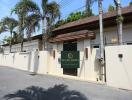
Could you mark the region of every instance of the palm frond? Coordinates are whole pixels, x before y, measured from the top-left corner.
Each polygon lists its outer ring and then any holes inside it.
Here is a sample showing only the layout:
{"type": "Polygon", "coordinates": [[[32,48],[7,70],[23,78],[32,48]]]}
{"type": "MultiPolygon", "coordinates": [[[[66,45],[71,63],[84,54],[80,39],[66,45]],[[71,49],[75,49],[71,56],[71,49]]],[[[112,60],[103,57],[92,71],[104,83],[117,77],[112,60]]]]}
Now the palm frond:
{"type": "Polygon", "coordinates": [[[50,13],[50,17],[51,15],[53,19],[57,18],[58,17],[59,19],[60,15],[60,8],[59,4],[58,4],[54,1],[52,2],[47,5],[48,13],[49,15],[50,13]]]}
{"type": "Polygon", "coordinates": [[[8,30],[6,26],[2,24],[4,23],[0,22],[0,34],[8,30]]]}
{"type": "Polygon", "coordinates": [[[2,21],[3,25],[9,29],[10,31],[14,31],[12,30],[18,25],[18,21],[13,18],[7,17],[3,18],[2,21]]]}
{"type": "Polygon", "coordinates": [[[7,31],[8,31],[12,32],[14,28],[18,25],[18,21],[13,18],[7,17],[6,17],[2,19],[0,23],[0,33],[7,31]]]}
{"type": "Polygon", "coordinates": [[[35,32],[37,28],[39,31],[40,27],[40,23],[39,23],[41,19],[41,16],[38,14],[32,14],[30,15],[26,18],[26,24],[25,25],[27,36],[29,39],[31,37],[31,33],[35,32]]]}
{"type": "Polygon", "coordinates": [[[44,16],[47,12],[47,6],[48,0],[40,0],[42,1],[41,4],[42,9],[43,13],[44,16]]]}
{"type": "Polygon", "coordinates": [[[34,12],[40,13],[40,10],[38,5],[34,2],[30,0],[21,0],[21,1],[17,3],[13,9],[12,8],[11,13],[20,14],[24,13],[23,14],[25,13],[34,12]]]}

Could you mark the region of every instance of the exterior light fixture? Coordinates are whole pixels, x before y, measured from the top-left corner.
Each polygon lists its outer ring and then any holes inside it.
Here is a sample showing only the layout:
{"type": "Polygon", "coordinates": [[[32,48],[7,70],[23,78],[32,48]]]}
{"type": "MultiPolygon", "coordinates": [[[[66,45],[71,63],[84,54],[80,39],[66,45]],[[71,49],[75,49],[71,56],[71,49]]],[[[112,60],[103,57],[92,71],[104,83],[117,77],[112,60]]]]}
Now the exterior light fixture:
{"type": "Polygon", "coordinates": [[[55,60],[55,54],[56,54],[55,50],[53,50],[53,57],[55,60]]]}
{"type": "Polygon", "coordinates": [[[114,36],[111,40],[111,43],[118,43],[118,39],[115,37],[114,36]]]}
{"type": "Polygon", "coordinates": [[[85,48],[85,56],[87,60],[88,58],[88,48],[85,48]]]}

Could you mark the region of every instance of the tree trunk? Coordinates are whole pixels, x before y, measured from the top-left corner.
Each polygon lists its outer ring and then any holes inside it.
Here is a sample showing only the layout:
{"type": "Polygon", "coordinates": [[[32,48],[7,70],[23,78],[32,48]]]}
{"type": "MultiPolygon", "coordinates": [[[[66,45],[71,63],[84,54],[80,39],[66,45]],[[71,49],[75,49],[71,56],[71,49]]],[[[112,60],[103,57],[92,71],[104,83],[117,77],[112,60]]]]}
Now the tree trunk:
{"type": "Polygon", "coordinates": [[[44,24],[44,15],[42,18],[42,30],[43,38],[42,36],[43,44],[43,51],[45,48],[45,44],[44,35],[45,31],[44,24]]]}
{"type": "Polygon", "coordinates": [[[42,20],[42,34],[46,33],[45,32],[44,20],[45,19],[43,15],[42,20]]]}
{"type": "Polygon", "coordinates": [[[103,15],[102,4],[102,0],[98,0],[98,4],[99,14],[99,19],[100,33],[100,51],[101,59],[100,58],[101,65],[101,80],[105,82],[106,80],[106,79],[105,75],[106,77],[105,73],[105,69],[104,56],[104,42],[103,29],[103,15]]]}
{"type": "Polygon", "coordinates": [[[24,31],[21,31],[21,52],[23,52],[23,48],[24,36],[24,31]]]}
{"type": "Polygon", "coordinates": [[[42,19],[42,28],[43,40],[43,49],[45,50],[47,47],[47,42],[46,44],[47,41],[45,35],[46,35],[47,27],[47,21],[45,16],[43,16],[42,19]]]}
{"type": "Polygon", "coordinates": [[[23,52],[23,38],[21,41],[21,52],[23,52]]]}
{"type": "MultiPolygon", "coordinates": [[[[123,25],[121,19],[118,23],[117,21],[118,30],[119,40],[119,44],[122,45],[123,44],[122,37],[122,32],[123,34],[122,29],[123,25]]],[[[116,0],[117,4],[117,14],[118,18],[121,17],[122,17],[121,8],[120,0],[116,0]]]]}
{"type": "Polygon", "coordinates": [[[10,52],[11,54],[12,44],[12,31],[10,32],[11,36],[10,45],[10,52]]]}
{"type": "Polygon", "coordinates": [[[23,48],[24,36],[24,29],[23,29],[25,24],[24,19],[25,21],[25,16],[22,16],[22,28],[20,34],[21,32],[21,52],[23,52],[23,48]]]}

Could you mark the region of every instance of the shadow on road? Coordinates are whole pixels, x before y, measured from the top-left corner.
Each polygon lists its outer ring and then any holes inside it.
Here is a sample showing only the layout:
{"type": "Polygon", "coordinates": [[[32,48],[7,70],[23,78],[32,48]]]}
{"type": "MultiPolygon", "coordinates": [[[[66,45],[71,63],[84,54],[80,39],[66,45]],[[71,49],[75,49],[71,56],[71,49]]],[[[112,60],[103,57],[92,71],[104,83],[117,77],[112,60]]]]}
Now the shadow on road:
{"type": "Polygon", "coordinates": [[[60,84],[62,85],[56,85],[53,87],[46,89],[39,87],[35,86],[27,87],[27,88],[23,90],[19,90],[14,93],[10,94],[4,96],[4,99],[9,100],[88,100],[84,95],[79,92],[72,90],[68,90],[66,85],[60,84]]]}

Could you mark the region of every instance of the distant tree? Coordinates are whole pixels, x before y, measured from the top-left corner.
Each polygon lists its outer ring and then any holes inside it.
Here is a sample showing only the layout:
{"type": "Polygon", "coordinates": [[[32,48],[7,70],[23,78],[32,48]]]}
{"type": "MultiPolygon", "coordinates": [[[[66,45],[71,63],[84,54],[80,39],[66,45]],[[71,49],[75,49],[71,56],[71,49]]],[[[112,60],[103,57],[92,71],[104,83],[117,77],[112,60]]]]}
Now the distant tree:
{"type": "MultiPolygon", "coordinates": [[[[56,22],[57,23],[53,26],[56,28],[67,23],[78,20],[85,17],[88,17],[87,13],[85,12],[87,11],[83,11],[81,12],[80,10],[79,12],[75,12],[74,14],[74,12],[70,13],[68,17],[64,20],[63,19],[56,22]]],[[[89,15],[91,16],[95,15],[93,14],[89,15]]]]}
{"type": "Polygon", "coordinates": [[[3,40],[3,44],[10,44],[11,40],[11,36],[7,37],[6,35],[3,40]]]}
{"type": "MultiPolygon", "coordinates": [[[[10,44],[9,42],[10,46],[10,53],[11,51],[12,43],[13,39],[12,38],[13,34],[13,30],[17,27],[18,23],[18,21],[13,18],[8,17],[4,17],[6,18],[3,18],[1,22],[3,26],[2,27],[6,29],[3,29],[10,32],[10,36],[11,40],[10,38],[10,44]]],[[[4,31],[3,30],[3,32],[4,32],[4,31]]]]}
{"type": "Polygon", "coordinates": [[[30,37],[32,32],[34,32],[37,27],[39,30],[40,25],[39,22],[41,19],[42,23],[42,34],[51,32],[52,26],[54,23],[56,19],[60,17],[60,13],[59,6],[55,1],[49,3],[48,0],[41,0],[41,11],[38,5],[32,0],[20,0],[15,6],[12,10],[12,13],[14,13],[19,16],[18,17],[20,22],[19,23],[19,33],[21,33],[22,40],[21,41],[21,51],[23,51],[23,44],[24,32],[26,31],[27,36],[30,37]]]}
{"type": "Polygon", "coordinates": [[[86,9],[83,11],[76,12],[72,12],[67,18],[68,19],[58,21],[54,26],[55,26],[55,28],[67,23],[78,20],[82,18],[87,17],[94,16],[93,11],[92,13],[92,8],[91,8],[93,3],[97,1],[98,0],[86,0],[86,9]]]}
{"type": "Polygon", "coordinates": [[[11,39],[11,36],[5,36],[3,40],[3,44],[10,44],[12,38],[12,44],[16,43],[20,43],[21,42],[21,38],[20,34],[19,34],[14,31],[13,30],[13,35],[11,39]]]}
{"type": "Polygon", "coordinates": [[[82,13],[81,12],[77,12],[75,13],[71,13],[67,19],[67,22],[71,22],[79,19],[82,17],[82,13]]]}
{"type": "Polygon", "coordinates": [[[132,6],[132,1],[128,4],[131,6],[132,6]]]}
{"type": "Polygon", "coordinates": [[[62,19],[62,20],[57,21],[55,25],[53,26],[56,28],[60,26],[65,24],[66,22],[66,21],[62,19]]]}
{"type": "Polygon", "coordinates": [[[7,27],[4,27],[6,26],[2,23],[4,22],[0,22],[0,34],[3,32],[7,31],[7,27]]]}
{"type": "Polygon", "coordinates": [[[96,0],[86,0],[86,5],[85,16],[89,16],[87,17],[92,16],[94,15],[92,11],[92,8],[91,8],[94,2],[98,1],[96,0]]]}
{"type": "Polygon", "coordinates": [[[115,7],[111,5],[109,5],[108,11],[110,12],[115,10],[115,7]]]}

